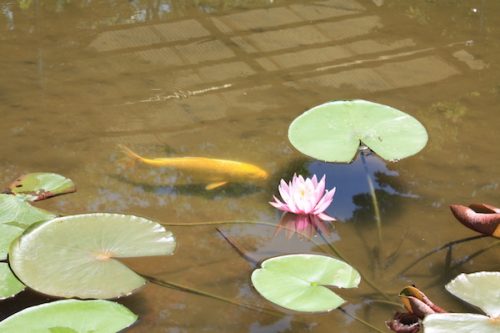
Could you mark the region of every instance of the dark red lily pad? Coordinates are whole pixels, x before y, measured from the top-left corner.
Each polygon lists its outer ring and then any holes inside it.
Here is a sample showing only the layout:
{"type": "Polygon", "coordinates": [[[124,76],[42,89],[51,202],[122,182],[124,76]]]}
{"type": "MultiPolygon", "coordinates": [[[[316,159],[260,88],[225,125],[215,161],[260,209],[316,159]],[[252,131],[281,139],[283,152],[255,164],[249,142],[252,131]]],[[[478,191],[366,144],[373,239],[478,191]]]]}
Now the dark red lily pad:
{"type": "Polygon", "coordinates": [[[29,173],[18,178],[9,185],[7,192],[23,198],[28,201],[37,201],[46,199],[55,196],[63,194],[75,192],[76,188],[72,180],[60,175],[53,173],[29,173]]]}
{"type": "Polygon", "coordinates": [[[482,234],[500,238],[500,208],[480,203],[482,204],[472,204],[468,206],[458,205],[451,205],[450,208],[453,214],[457,220],[467,227],[482,234]]]}

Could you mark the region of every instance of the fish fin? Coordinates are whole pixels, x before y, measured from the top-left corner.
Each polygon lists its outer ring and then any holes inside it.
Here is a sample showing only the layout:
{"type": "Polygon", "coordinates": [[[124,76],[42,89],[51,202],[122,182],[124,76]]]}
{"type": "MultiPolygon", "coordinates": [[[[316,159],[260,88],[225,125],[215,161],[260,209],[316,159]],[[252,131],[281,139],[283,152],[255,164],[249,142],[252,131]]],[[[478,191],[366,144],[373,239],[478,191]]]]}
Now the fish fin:
{"type": "Polygon", "coordinates": [[[220,187],[223,186],[229,182],[227,181],[222,181],[218,182],[215,182],[207,184],[205,188],[207,190],[212,190],[220,187]]]}
{"type": "Polygon", "coordinates": [[[139,160],[143,160],[143,158],[141,156],[134,152],[129,148],[124,145],[120,144],[117,146],[130,158],[135,161],[139,160]]]}

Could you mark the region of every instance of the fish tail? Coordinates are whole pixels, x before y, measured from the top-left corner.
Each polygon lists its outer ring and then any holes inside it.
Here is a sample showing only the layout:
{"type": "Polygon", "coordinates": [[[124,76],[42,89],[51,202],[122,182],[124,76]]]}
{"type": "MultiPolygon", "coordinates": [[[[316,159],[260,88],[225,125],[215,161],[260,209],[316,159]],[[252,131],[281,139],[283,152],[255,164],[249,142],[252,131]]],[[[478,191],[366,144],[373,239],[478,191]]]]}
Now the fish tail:
{"type": "Polygon", "coordinates": [[[143,157],[142,157],[133,151],[129,148],[124,145],[120,144],[118,146],[122,151],[123,152],[134,161],[142,161],[143,159],[143,157]]]}

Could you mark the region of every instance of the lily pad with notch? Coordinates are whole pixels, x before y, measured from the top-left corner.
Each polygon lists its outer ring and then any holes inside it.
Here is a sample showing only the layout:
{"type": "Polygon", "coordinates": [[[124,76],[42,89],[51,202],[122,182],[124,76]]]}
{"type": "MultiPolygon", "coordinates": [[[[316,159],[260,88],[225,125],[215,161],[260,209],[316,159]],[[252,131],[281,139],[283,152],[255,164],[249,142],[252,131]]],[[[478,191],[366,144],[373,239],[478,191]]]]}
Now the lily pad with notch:
{"type": "Polygon", "coordinates": [[[27,308],[15,314],[0,322],[0,331],[4,333],[17,333],[21,332],[40,333],[101,333],[118,332],[130,326],[137,320],[137,316],[124,306],[114,302],[102,300],[61,300],[27,308]]]}
{"type": "Polygon", "coordinates": [[[107,299],[128,295],[145,284],[147,281],[115,258],[169,255],[173,253],[176,242],[172,233],[159,224],[144,218],[129,215],[97,213],[61,217],[33,226],[12,243],[9,257],[11,268],[19,279],[29,287],[41,293],[57,297],[75,297],[83,299],[96,298],[107,299]]]}
{"type": "Polygon", "coordinates": [[[0,263],[0,300],[9,298],[14,296],[25,289],[25,285],[20,282],[14,275],[10,269],[7,263],[0,263]]]}
{"type": "Polygon", "coordinates": [[[266,299],[278,305],[291,310],[307,312],[321,312],[333,310],[341,305],[346,301],[327,287],[332,286],[343,288],[354,288],[358,286],[361,279],[359,274],[353,267],[342,261],[322,255],[302,254],[295,254],[271,258],[263,262],[260,269],[256,269],[251,276],[252,282],[257,291],[266,299]]]}
{"type": "Polygon", "coordinates": [[[24,200],[13,195],[4,194],[0,194],[0,224],[14,225],[23,229],[35,223],[48,220],[57,216],[55,214],[33,206],[24,200]]]}
{"type": "Polygon", "coordinates": [[[288,133],[289,139],[293,146],[301,152],[316,159],[332,162],[350,163],[354,158],[361,144],[365,145],[382,158],[391,161],[396,161],[415,154],[425,147],[428,137],[426,130],[420,122],[410,115],[389,106],[362,100],[353,100],[351,101],[334,101],[317,106],[307,111],[298,117],[291,123],[288,133]]]}
{"type": "Polygon", "coordinates": [[[8,190],[10,193],[29,201],[38,201],[62,194],[71,193],[76,191],[76,186],[72,180],[61,175],[53,173],[46,173],[39,172],[35,173],[29,173],[18,178],[8,186],[8,190]]]}
{"type": "Polygon", "coordinates": [[[445,332],[464,333],[474,332],[489,333],[498,333],[500,326],[500,272],[477,272],[469,274],[461,274],[445,286],[447,290],[459,298],[479,308],[487,314],[487,316],[479,314],[465,313],[444,313],[434,314],[426,316],[423,322],[426,333],[441,333],[445,332]]]}

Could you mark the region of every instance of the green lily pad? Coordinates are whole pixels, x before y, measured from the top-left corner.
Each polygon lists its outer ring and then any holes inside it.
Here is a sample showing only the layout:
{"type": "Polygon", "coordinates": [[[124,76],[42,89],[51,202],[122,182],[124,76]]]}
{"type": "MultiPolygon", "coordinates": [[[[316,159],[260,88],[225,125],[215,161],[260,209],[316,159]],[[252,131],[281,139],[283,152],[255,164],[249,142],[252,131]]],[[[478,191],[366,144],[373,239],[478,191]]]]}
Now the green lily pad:
{"type": "Polygon", "coordinates": [[[500,320],[477,314],[463,313],[440,313],[438,314],[432,314],[426,316],[423,322],[425,333],[470,333],[474,332],[483,333],[498,333],[500,329],[500,320]]]}
{"type": "Polygon", "coordinates": [[[23,233],[24,229],[18,227],[5,224],[0,224],[0,260],[6,260],[7,258],[8,251],[13,240],[23,233]]]}
{"type": "Polygon", "coordinates": [[[256,269],[251,276],[252,282],[257,291],[266,299],[285,308],[297,311],[314,312],[330,311],[341,305],[346,301],[325,286],[335,286],[341,288],[352,288],[357,287],[360,281],[360,275],[353,267],[342,261],[327,256],[304,254],[296,254],[277,257],[269,259],[263,262],[260,269],[256,269]]]}
{"type": "MultiPolygon", "coordinates": [[[[500,317],[500,272],[475,272],[477,273],[465,274],[461,274],[446,285],[446,288],[450,293],[471,304],[478,307],[488,315],[492,317],[500,317]]],[[[497,327],[500,331],[500,326],[497,327]]]]}
{"type": "Polygon", "coordinates": [[[425,333],[445,333],[449,332],[460,333],[480,332],[483,333],[498,333],[500,329],[500,272],[478,272],[469,274],[461,274],[445,286],[447,290],[459,298],[483,310],[488,316],[466,313],[442,313],[426,316],[423,322],[425,333]]]}
{"type": "Polygon", "coordinates": [[[98,213],[60,217],[35,226],[27,231],[12,243],[9,256],[10,264],[17,277],[30,288],[45,294],[59,297],[96,298],[114,298],[127,295],[145,284],[145,279],[114,258],[167,255],[172,254],[175,248],[175,239],[171,232],[167,231],[160,225],[144,218],[128,215],[98,213]]]}
{"type": "Polygon", "coordinates": [[[25,287],[14,275],[10,269],[7,263],[0,263],[0,299],[4,299],[12,297],[25,289],[25,287]]]}
{"type": "Polygon", "coordinates": [[[46,199],[58,195],[74,192],[77,190],[72,180],[58,174],[52,173],[29,173],[18,178],[11,184],[9,186],[9,190],[11,193],[30,201],[36,201],[46,199]]]}
{"type": "Polygon", "coordinates": [[[316,159],[331,162],[339,162],[348,163],[353,160],[361,143],[367,146],[382,158],[391,161],[396,161],[417,153],[426,145],[428,137],[424,126],[413,117],[392,107],[363,100],[354,100],[352,101],[338,101],[326,103],[315,107],[307,111],[295,119],[290,125],[288,134],[290,142],[301,152],[316,159]]]}
{"type": "Polygon", "coordinates": [[[17,226],[23,228],[25,228],[37,222],[45,221],[54,218],[56,215],[47,211],[34,207],[26,201],[13,195],[4,194],[0,194],[0,224],[8,224],[17,226]]]}
{"type": "Polygon", "coordinates": [[[124,306],[115,302],[100,300],[83,301],[81,300],[61,300],[28,308],[9,317],[0,323],[0,331],[3,333],[17,333],[21,332],[40,333],[107,333],[120,331],[130,326],[137,320],[137,316],[124,306]]]}

